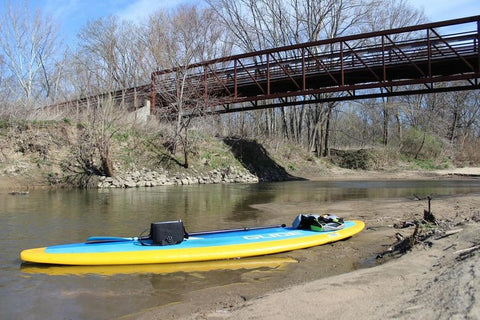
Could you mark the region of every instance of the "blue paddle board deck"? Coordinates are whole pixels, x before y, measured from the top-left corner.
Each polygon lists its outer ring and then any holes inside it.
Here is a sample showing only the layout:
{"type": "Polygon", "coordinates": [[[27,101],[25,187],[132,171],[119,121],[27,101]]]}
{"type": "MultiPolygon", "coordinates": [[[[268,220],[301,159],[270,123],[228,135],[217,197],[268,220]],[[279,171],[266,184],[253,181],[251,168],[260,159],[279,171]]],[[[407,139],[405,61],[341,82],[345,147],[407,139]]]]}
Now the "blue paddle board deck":
{"type": "Polygon", "coordinates": [[[99,237],[96,241],[52,246],[25,250],[21,252],[21,259],[26,262],[67,265],[118,265],[168,263],[206,261],[238,258],[271,254],[311,247],[344,239],[350,237],[364,229],[364,222],[355,220],[353,221],[345,221],[344,229],[333,231],[321,231],[301,230],[290,227],[272,227],[256,229],[237,230],[199,234],[190,237],[179,244],[164,246],[152,245],[151,240],[139,240],[135,238],[121,238],[99,237]]]}

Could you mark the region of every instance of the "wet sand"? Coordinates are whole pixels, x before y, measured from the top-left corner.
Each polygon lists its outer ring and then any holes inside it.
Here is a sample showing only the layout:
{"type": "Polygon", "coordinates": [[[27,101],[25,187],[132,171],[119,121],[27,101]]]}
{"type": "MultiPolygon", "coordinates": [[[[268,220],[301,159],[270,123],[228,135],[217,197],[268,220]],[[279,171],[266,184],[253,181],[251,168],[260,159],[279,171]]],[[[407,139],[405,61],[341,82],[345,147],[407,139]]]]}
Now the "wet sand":
{"type": "MultiPolygon", "coordinates": [[[[349,240],[330,246],[323,246],[284,255],[297,259],[301,263],[307,263],[320,252],[329,258],[325,260],[321,272],[302,268],[303,275],[295,273],[296,267],[289,264],[283,272],[289,272],[286,282],[277,286],[269,285],[275,271],[261,271],[245,274],[259,279],[252,284],[236,283],[221,287],[205,289],[190,293],[177,303],[166,305],[123,317],[121,319],[308,319],[336,317],[359,320],[364,319],[480,319],[480,279],[480,195],[442,197],[432,200],[432,211],[437,219],[441,219],[444,229],[455,230],[452,235],[441,238],[442,234],[431,237],[426,244],[420,245],[399,258],[394,258],[373,267],[356,269],[355,259],[383,251],[396,242],[396,232],[406,236],[413,234],[413,228],[395,229],[393,225],[399,222],[420,218],[427,206],[425,201],[414,201],[410,199],[402,199],[346,201],[329,204],[325,211],[341,212],[346,219],[360,219],[366,222],[367,228],[360,234],[349,240]]],[[[266,213],[282,212],[286,215],[299,210],[309,211],[309,205],[297,206],[282,206],[265,204],[257,207],[266,213]]],[[[427,174],[433,179],[447,179],[452,176],[476,178],[480,172],[475,168],[467,171],[462,169],[460,176],[450,170],[427,174]]],[[[391,179],[417,179],[421,174],[401,172],[389,175],[391,179]]],[[[341,172],[329,177],[320,177],[317,179],[351,179],[351,174],[341,172]]],[[[364,172],[361,179],[385,179],[387,175],[364,172]]]]}

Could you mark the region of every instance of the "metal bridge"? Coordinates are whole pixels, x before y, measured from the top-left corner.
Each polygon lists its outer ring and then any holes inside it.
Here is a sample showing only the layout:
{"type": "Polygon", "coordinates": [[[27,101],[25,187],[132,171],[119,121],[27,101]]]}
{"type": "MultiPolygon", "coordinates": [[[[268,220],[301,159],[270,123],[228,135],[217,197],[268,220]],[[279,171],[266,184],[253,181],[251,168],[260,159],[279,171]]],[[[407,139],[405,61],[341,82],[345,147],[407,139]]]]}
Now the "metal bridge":
{"type": "Polygon", "coordinates": [[[282,106],[416,94],[480,89],[480,15],[466,18],[330,39],[231,56],[172,69],[152,72],[150,92],[151,114],[163,113],[176,103],[183,83],[183,94],[190,89],[190,95],[185,95],[185,106],[200,108],[203,113],[225,113],[282,106]],[[192,97],[196,97],[197,102],[190,101],[192,97]],[[198,103],[203,98],[204,102],[198,103]]]}

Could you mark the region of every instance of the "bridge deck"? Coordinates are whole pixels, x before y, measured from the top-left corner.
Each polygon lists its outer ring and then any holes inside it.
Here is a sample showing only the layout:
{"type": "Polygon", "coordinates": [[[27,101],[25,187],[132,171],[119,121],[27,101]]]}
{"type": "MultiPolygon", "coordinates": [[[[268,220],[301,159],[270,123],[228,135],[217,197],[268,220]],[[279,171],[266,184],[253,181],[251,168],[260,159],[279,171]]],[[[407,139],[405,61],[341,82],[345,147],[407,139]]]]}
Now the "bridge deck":
{"type": "Polygon", "coordinates": [[[223,113],[282,105],[290,105],[314,102],[357,99],[382,96],[446,91],[479,89],[480,69],[480,16],[466,18],[365,34],[296,45],[218,59],[175,69],[153,72],[152,77],[152,108],[166,108],[175,101],[178,79],[186,73],[186,83],[196,97],[205,97],[204,112],[223,113]]]}

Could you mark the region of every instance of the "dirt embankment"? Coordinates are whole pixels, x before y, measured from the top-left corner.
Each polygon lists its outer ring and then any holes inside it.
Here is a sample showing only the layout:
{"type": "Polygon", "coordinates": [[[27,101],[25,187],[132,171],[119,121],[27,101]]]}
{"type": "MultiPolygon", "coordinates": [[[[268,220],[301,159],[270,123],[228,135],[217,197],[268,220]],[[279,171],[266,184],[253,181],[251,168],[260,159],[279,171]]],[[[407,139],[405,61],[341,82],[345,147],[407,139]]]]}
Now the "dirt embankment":
{"type": "MultiPolygon", "coordinates": [[[[324,179],[412,179],[436,177],[452,173],[459,175],[480,174],[480,169],[467,168],[454,171],[405,171],[401,169],[415,167],[412,163],[405,163],[398,159],[382,160],[382,149],[372,153],[364,152],[332,151],[332,156],[328,159],[317,158],[300,146],[289,143],[278,143],[273,146],[271,142],[231,137],[221,138],[199,133],[197,139],[192,144],[188,159],[189,167],[185,168],[185,155],[180,149],[172,155],[159,134],[152,134],[158,131],[145,128],[137,132],[122,128],[107,140],[100,144],[89,135],[90,131],[83,125],[77,125],[67,122],[20,123],[15,126],[0,129],[0,190],[23,192],[29,189],[51,187],[90,187],[99,186],[99,180],[107,176],[107,171],[103,170],[104,159],[100,156],[106,152],[103,148],[107,145],[108,163],[113,166],[108,170],[108,179],[120,181],[119,187],[157,185],[165,183],[184,184],[184,181],[199,181],[199,183],[215,183],[219,180],[217,175],[222,176],[221,182],[238,181],[281,181],[295,179],[319,180],[324,179]],[[342,169],[342,167],[368,169],[385,169],[380,171],[342,169]],[[151,174],[158,174],[161,178],[152,180],[151,174]]],[[[118,186],[114,183],[106,187],[118,186]]]]}

